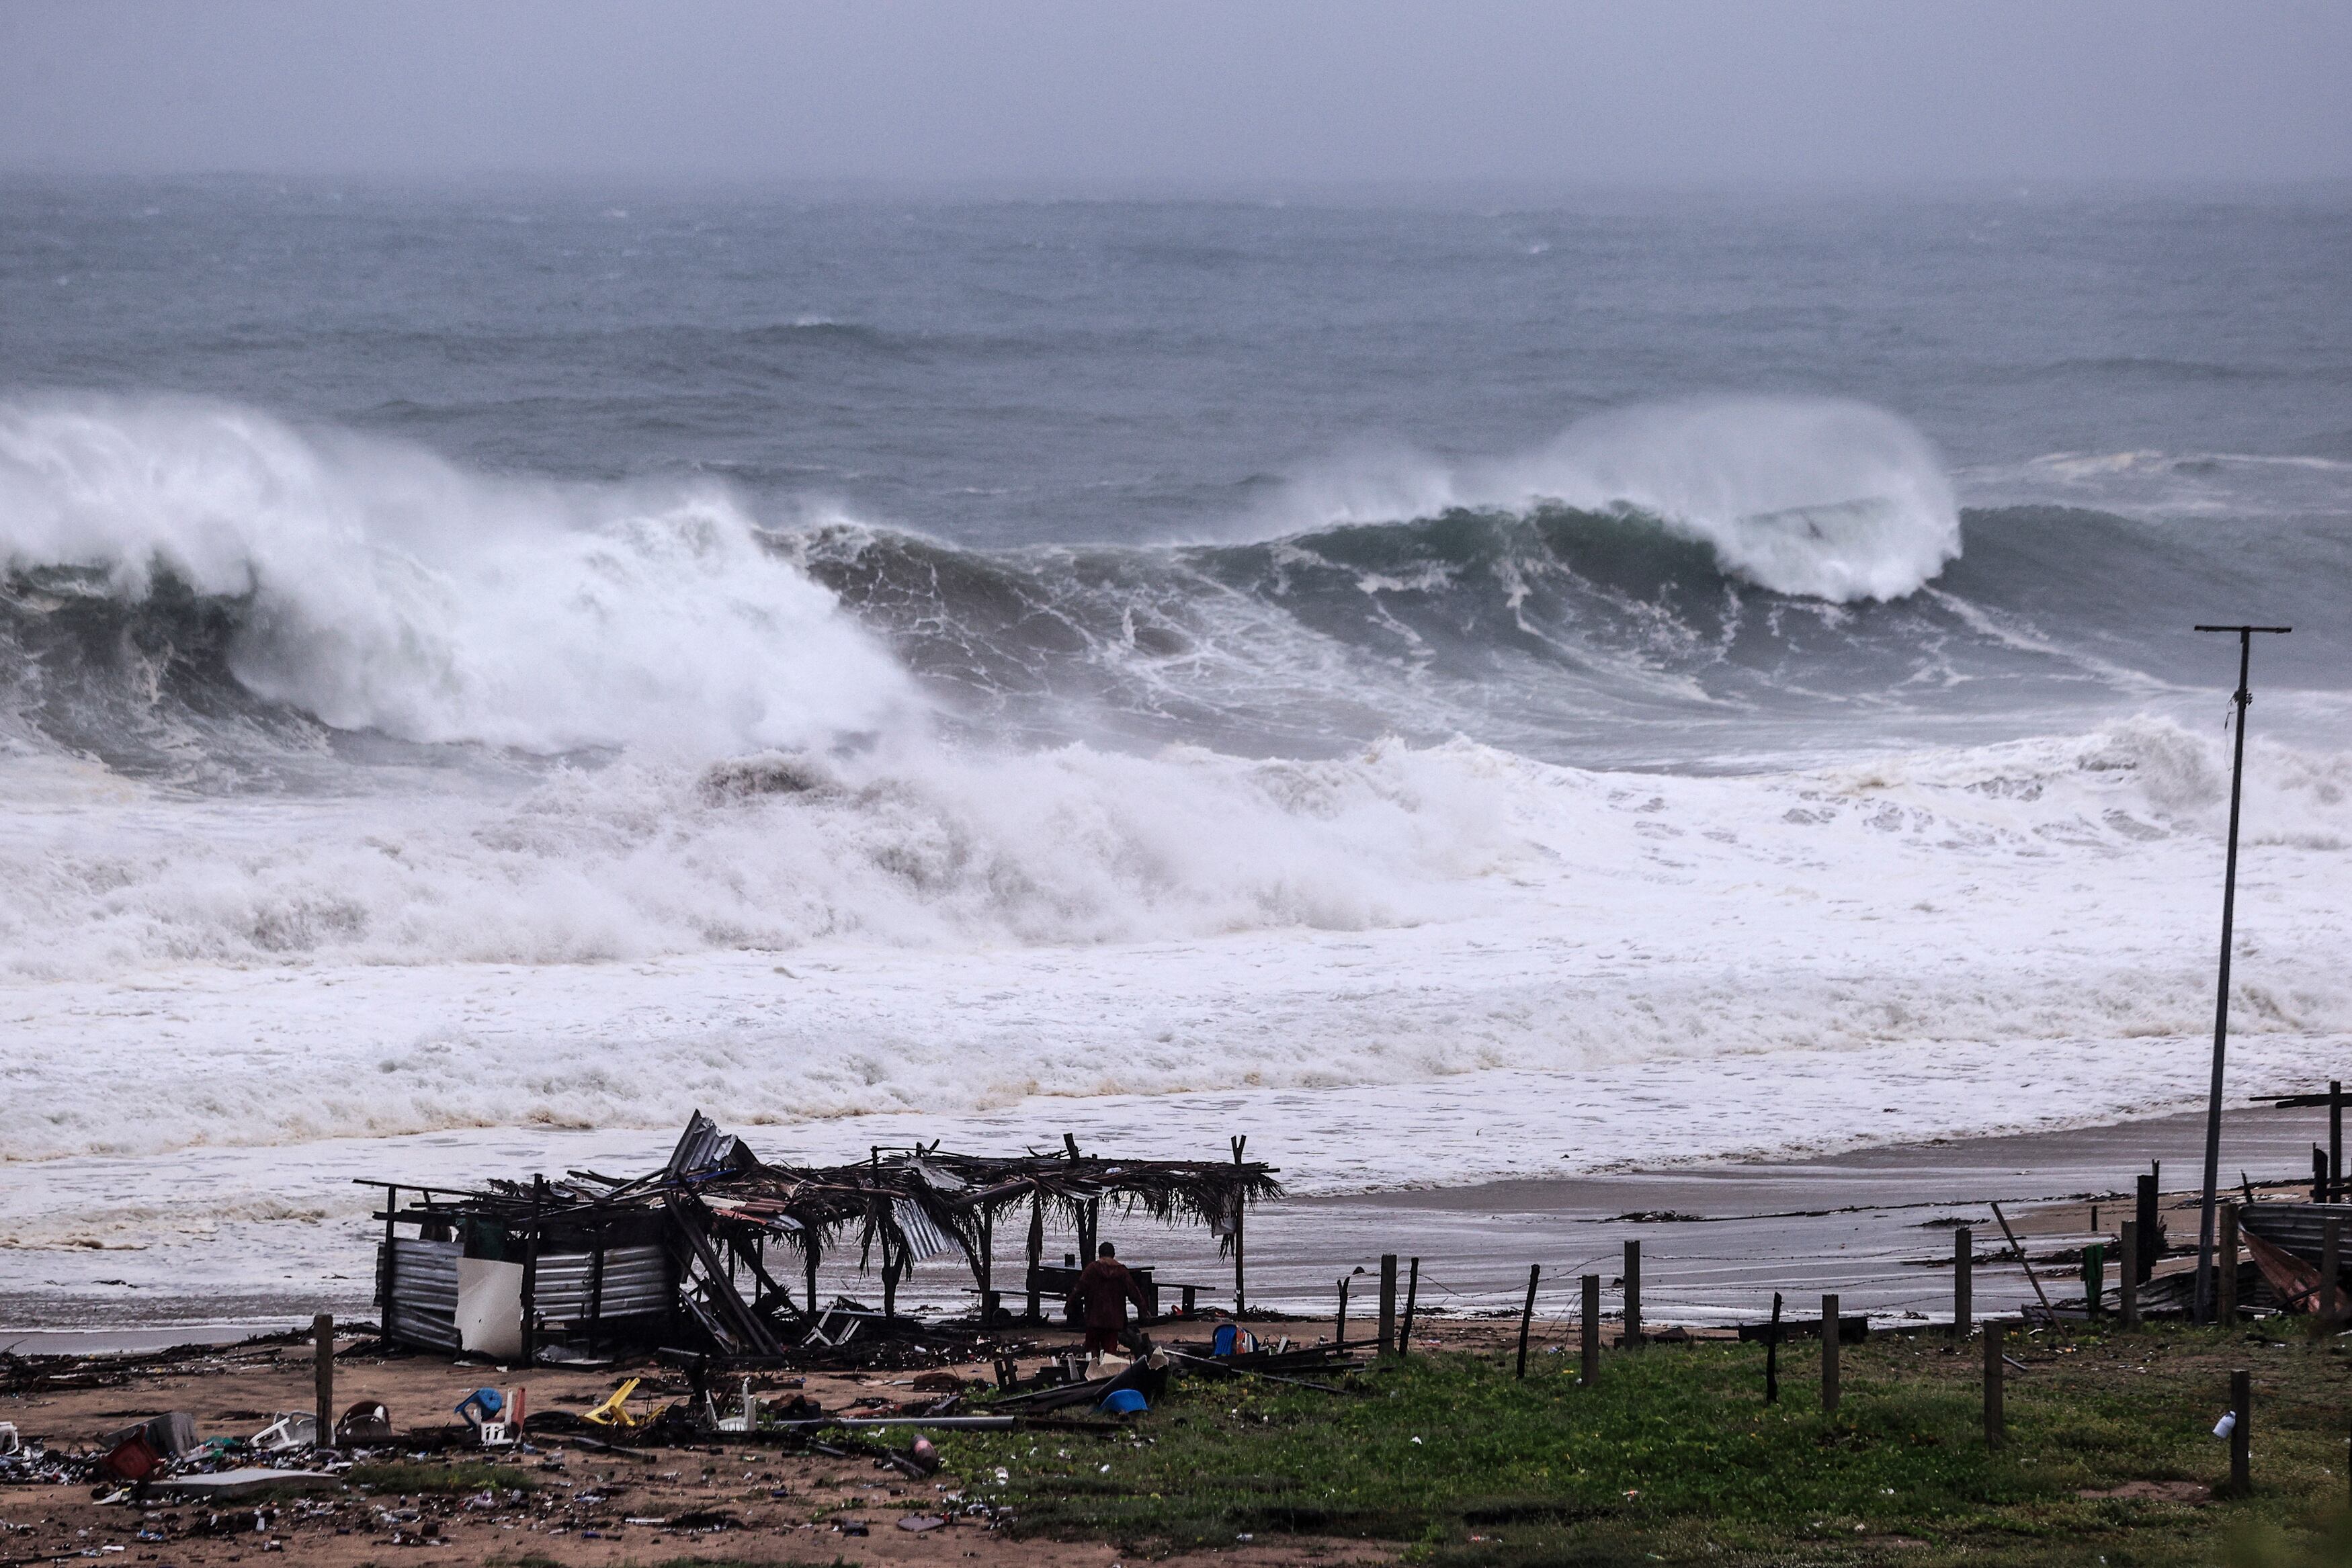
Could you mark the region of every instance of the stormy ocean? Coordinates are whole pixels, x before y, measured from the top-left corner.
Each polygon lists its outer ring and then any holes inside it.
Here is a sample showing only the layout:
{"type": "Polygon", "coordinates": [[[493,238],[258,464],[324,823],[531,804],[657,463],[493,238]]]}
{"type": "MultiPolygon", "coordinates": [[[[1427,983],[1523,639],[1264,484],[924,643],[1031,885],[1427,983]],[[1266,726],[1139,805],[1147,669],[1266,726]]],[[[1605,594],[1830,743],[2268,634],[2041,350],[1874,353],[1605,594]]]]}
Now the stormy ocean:
{"type": "Polygon", "coordinates": [[[698,1105],[776,1155],[838,1156],[914,1136],[1215,1155],[1240,1131],[1303,1192],[1594,1170],[2096,1123],[2191,1103],[2210,1044],[2234,647],[2194,622],[2293,623],[2257,650],[2239,919],[2234,1090],[2325,1077],[2352,1034],[2345,888],[2352,884],[2352,198],[2340,192],[1559,198],[1551,202],[1084,202],[19,178],[0,193],[0,1322],[162,1314],[319,1284],[271,1270],[293,1235],[331,1234],[365,1301],[362,1174],[470,1175],[655,1155],[698,1105]]]}

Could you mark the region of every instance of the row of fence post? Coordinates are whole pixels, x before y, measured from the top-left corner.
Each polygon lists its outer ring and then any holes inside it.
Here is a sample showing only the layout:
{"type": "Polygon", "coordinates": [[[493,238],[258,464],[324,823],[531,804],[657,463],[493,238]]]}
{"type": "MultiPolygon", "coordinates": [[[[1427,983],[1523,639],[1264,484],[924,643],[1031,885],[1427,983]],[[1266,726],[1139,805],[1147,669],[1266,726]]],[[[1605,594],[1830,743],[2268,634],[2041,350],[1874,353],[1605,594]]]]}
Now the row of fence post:
{"type": "MultiPolygon", "coordinates": [[[[1982,1430],[1988,1448],[1999,1449],[2006,1443],[2005,1383],[2009,1321],[1993,1317],[1977,1324],[1973,1315],[1973,1228],[1962,1226],[1955,1230],[1953,1337],[1957,1344],[1979,1327],[1984,1353],[1982,1430]]],[[[1410,1288],[1402,1322],[1397,1315],[1398,1254],[1383,1254],[1380,1259],[1379,1354],[1408,1354],[1421,1260],[1410,1259],[1410,1288]]],[[[2242,1494],[2250,1488],[2252,1401],[2249,1372],[2238,1369],[2231,1377],[2231,1490],[2242,1494]]],[[[1822,1295],[1820,1375],[1822,1411],[1832,1415],[1840,1406],[1841,1295],[1822,1295]]],[[[2126,1329],[2138,1327],[2137,1288],[2144,1275],[2141,1219],[2122,1222],[2118,1262],[2119,1321],[2126,1329]]],[[[1580,1281],[1580,1379],[1588,1387],[1597,1382],[1600,1369],[1601,1275],[1587,1273],[1580,1281]]],[[[2217,1293],[2217,1322],[2234,1324],[2238,1217],[2234,1205],[2221,1207],[2220,1290],[2217,1293]]],[[[1640,1241],[1624,1242],[1622,1347],[1642,1343],[1640,1241]]],[[[2330,1218],[2324,1225],[2320,1311],[2330,1318],[2337,1311],[2341,1221],[2330,1218]]],[[[1542,1266],[1531,1264],[1519,1325],[1514,1375],[1525,1378],[1542,1266]]],[[[2085,1303],[2094,1318],[2102,1314],[2101,1260],[2085,1253],[2085,1303]]],[[[1781,1333],[1777,1293],[1767,1358],[1775,1361],[1781,1333]]],[[[1767,1402],[1777,1396],[1777,1379],[1768,1376],[1767,1402]]],[[[1343,1281],[1339,1334],[1345,1340],[1345,1289],[1343,1281]]]]}

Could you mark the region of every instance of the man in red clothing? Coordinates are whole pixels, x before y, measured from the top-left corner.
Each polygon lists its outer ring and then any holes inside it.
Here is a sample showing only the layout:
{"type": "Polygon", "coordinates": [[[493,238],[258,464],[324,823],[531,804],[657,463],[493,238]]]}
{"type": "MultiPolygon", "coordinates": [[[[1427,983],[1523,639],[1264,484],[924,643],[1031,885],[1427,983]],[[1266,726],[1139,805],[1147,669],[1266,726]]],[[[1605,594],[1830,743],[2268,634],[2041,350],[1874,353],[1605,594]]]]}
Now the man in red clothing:
{"type": "Polygon", "coordinates": [[[1118,1350],[1125,1333],[1127,1301],[1134,1301],[1139,1313],[1149,1309],[1145,1295],[1131,1271],[1116,1260],[1114,1246],[1107,1240],[1099,1245],[1097,1258],[1087,1265],[1071,1294],[1071,1303],[1081,1311],[1086,1327],[1084,1351],[1090,1355],[1118,1350]]]}

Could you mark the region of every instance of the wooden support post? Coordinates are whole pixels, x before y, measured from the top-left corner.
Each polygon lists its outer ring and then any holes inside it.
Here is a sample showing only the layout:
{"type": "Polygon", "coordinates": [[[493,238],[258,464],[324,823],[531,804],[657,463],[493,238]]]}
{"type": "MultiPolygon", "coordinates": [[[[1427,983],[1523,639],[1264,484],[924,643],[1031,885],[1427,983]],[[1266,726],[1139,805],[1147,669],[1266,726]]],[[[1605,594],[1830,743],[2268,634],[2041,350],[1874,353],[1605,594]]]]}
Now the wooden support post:
{"type": "Polygon", "coordinates": [[[1531,1265],[1519,1333],[1516,1376],[1524,1379],[1526,1373],[1532,1319],[1540,1273],[1540,1265],[1531,1265]]]}
{"type": "Polygon", "coordinates": [[[1822,1312],[1821,1372],[1822,1409],[1825,1414],[1834,1414],[1839,1404],[1840,1345],[1840,1295],[1826,1292],[1822,1299],[1822,1312]]]}
{"type": "Polygon", "coordinates": [[[2311,1202],[2317,1204],[2327,1201],[2326,1165],[2325,1152],[2315,1143],[2310,1149],[2311,1176],[2311,1202]]]}
{"type": "Polygon", "coordinates": [[[1417,1301],[1419,1259],[1416,1255],[1409,1260],[1406,1299],[1399,1333],[1397,1354],[1401,1356],[1408,1354],[1417,1301]]]}
{"type": "Polygon", "coordinates": [[[2126,1331],[2136,1330],[2139,1325],[2137,1304],[2137,1286],[2139,1279],[2140,1231],[2138,1221],[2122,1222],[2119,1252],[2119,1326],[2126,1331]]]}
{"type": "Polygon", "coordinates": [[[1769,1406],[1777,1405],[1779,1397],[1778,1360],[1781,1336],[1782,1294],[1775,1291],[1771,1313],[1766,1334],[1765,1403],[1769,1406]]]}
{"type": "Polygon", "coordinates": [[[1585,1274],[1580,1280],[1580,1380],[1583,1386],[1591,1387],[1597,1381],[1601,1354],[1601,1337],[1600,1325],[1601,1277],[1597,1274],[1585,1274]]]}
{"type": "Polygon", "coordinates": [[[2223,1327],[2234,1326],[2237,1321],[2237,1292],[2240,1263],[2239,1213],[2236,1203],[2220,1205],[2219,1226],[2220,1236],[2216,1257],[2216,1321],[2223,1327]]]}
{"type": "Polygon", "coordinates": [[[1377,1352],[1383,1355],[1394,1354],[1396,1346],[1396,1327],[1398,1255],[1382,1254],[1380,1262],[1380,1291],[1377,1330],[1377,1352]]]}
{"type": "Polygon", "coordinates": [[[1986,1444],[1989,1449],[2000,1449],[2005,1441],[2005,1424],[2003,1404],[2004,1352],[2004,1325],[1998,1320],[1988,1319],[1983,1324],[1984,1364],[1983,1385],[1983,1426],[1986,1444]]]}
{"type": "Polygon", "coordinates": [[[1622,1277],[1623,1281],[1624,1323],[1620,1344],[1630,1348],[1643,1343],[1641,1287],[1641,1243],[1635,1239],[1623,1242],[1622,1277]]]}
{"type": "Polygon", "coordinates": [[[1042,1322],[1042,1285],[1041,1275],[1044,1239],[1043,1195],[1041,1190],[1034,1197],[1027,1239],[1026,1320],[1032,1322],[1042,1322]]]}
{"type": "Polygon", "coordinates": [[[1973,1256],[1973,1229],[1963,1226],[1955,1231],[1954,1317],[1953,1334],[1956,1341],[1964,1341],[1973,1328],[1972,1281],[1973,1256]]]}
{"type": "Polygon", "coordinates": [[[2331,1217],[2323,1221],[2322,1231],[2319,1307],[2322,1322],[2331,1328],[2339,1321],[2342,1306],[2340,1288],[2342,1219],[2331,1217]]]}
{"type": "Polygon", "coordinates": [[[536,1296],[538,1260],[541,1249],[541,1218],[547,1200],[547,1185],[543,1176],[535,1173],[520,1293],[521,1333],[521,1362],[525,1366],[535,1364],[538,1347],[538,1316],[536,1296]]]}
{"type": "Polygon", "coordinates": [[[334,1432],[334,1320],[332,1314],[321,1313],[314,1316],[313,1325],[315,1410],[317,1424],[317,1444],[322,1448],[332,1446],[334,1432]]]}
{"type": "Polygon", "coordinates": [[[2152,1172],[2137,1178],[2137,1247],[2135,1256],[2135,1284],[2146,1283],[2151,1276],[2155,1261],[2161,1249],[2161,1223],[2158,1212],[2158,1174],[2152,1172]]]}
{"type": "Polygon", "coordinates": [[[2231,1436],[2231,1490],[2235,1496],[2243,1497],[2251,1492],[2251,1381],[2249,1370],[2240,1369],[2232,1372],[2231,1383],[2231,1407],[2235,1418],[2231,1436]]]}
{"type": "Polygon", "coordinates": [[[2105,1263],[2103,1244],[2094,1242],[2084,1249],[2083,1273],[2086,1315],[2093,1322],[2099,1321],[2103,1312],[2105,1263]]]}
{"type": "Polygon", "coordinates": [[[1347,1343],[1346,1333],[1349,1301],[1352,1279],[1350,1275],[1342,1277],[1338,1281],[1339,1300],[1335,1336],[1335,1345],[1343,1346],[1347,1343]]]}
{"type": "Polygon", "coordinates": [[[377,1307],[379,1322],[387,1342],[396,1342],[394,1305],[397,1298],[396,1253],[394,1215],[397,1212],[400,1189],[395,1186],[385,1190],[383,1253],[378,1272],[377,1307]]]}
{"type": "Polygon", "coordinates": [[[985,1324],[991,1321],[995,1293],[992,1279],[992,1213],[985,1210],[982,1213],[979,1235],[979,1284],[982,1322],[985,1324]]]}
{"type": "MultiPolygon", "coordinates": [[[[1237,1196],[1232,1218],[1234,1289],[1234,1312],[1237,1317],[1245,1309],[1244,1243],[1244,1226],[1246,1206],[1237,1196]]],[[[1233,1160],[1237,1168],[1243,1165],[1247,1135],[1235,1135],[1231,1138],[1233,1160]]]]}
{"type": "Polygon", "coordinates": [[[586,1307],[586,1343],[589,1354],[593,1354],[597,1345],[601,1323],[604,1278],[607,1261],[606,1250],[601,1244],[592,1250],[588,1298],[586,1307]]]}
{"type": "Polygon", "coordinates": [[[814,1328],[820,1314],[818,1300],[818,1246],[813,1232],[803,1232],[802,1239],[804,1262],[804,1298],[811,1328],[814,1328]]]}
{"type": "Polygon", "coordinates": [[[2343,1095],[2340,1081],[2331,1081],[2329,1086],[2329,1159],[2330,1201],[2340,1199],[2343,1188],[2343,1142],[2342,1128],[2343,1095]]]}
{"type": "Polygon", "coordinates": [[[896,1299],[899,1275],[900,1255],[895,1254],[887,1234],[881,1239],[882,1253],[881,1274],[883,1288],[883,1314],[886,1323],[895,1318],[896,1299]]]}

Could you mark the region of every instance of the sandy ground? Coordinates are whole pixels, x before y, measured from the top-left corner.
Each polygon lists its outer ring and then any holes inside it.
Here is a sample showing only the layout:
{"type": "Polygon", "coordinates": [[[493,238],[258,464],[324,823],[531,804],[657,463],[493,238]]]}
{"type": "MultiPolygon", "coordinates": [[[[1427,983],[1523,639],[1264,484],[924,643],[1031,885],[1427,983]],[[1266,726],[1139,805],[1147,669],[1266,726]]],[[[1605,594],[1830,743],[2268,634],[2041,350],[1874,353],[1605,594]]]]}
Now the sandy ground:
{"type": "MultiPolygon", "coordinates": [[[[1882,1311],[1889,1296],[1926,1304],[1948,1291],[1952,1223],[1974,1223],[1979,1258],[2004,1245],[1989,1203],[2006,1195],[2003,1212],[2033,1257],[2069,1257],[2084,1241],[2114,1233],[2133,1174],[2161,1158],[2174,1240],[2193,1236],[2193,1117],[2061,1134],[1872,1151],[1807,1164],[1718,1167],[1286,1204],[1283,1230],[1297,1238],[1334,1220],[1323,1247],[1349,1249],[1356,1238],[1451,1236],[1424,1257],[1419,1347],[1500,1349],[1515,1343],[1527,1256],[1583,1255],[1547,1265],[1530,1347],[1573,1354],[1578,1327],[1569,1312],[1578,1267],[1603,1274],[1613,1341],[1622,1239],[1643,1239],[1647,1322],[1720,1327],[1787,1288],[1793,1315],[1811,1315],[1807,1287],[1846,1288],[1843,1309],[1882,1311]],[[1472,1243],[1496,1290],[1450,1290],[1473,1267],[1472,1243]]],[[[243,1562],[249,1552],[330,1563],[383,1563],[409,1551],[450,1563],[593,1564],[737,1558],[761,1562],[1118,1563],[1121,1554],[1099,1543],[1017,1540],[964,1506],[986,1497],[986,1479],[944,1473],[919,1482],[868,1458],[793,1455],[735,1442],[628,1458],[551,1437],[497,1461],[530,1490],[413,1494],[344,1487],[242,1504],[98,1503],[88,1487],[0,1486],[0,1566],[97,1556],[180,1565],[243,1562]]],[[[0,1396],[0,1418],[54,1448],[82,1448],[110,1430],[167,1410],[187,1410],[203,1437],[250,1437],[278,1412],[311,1407],[313,1367],[307,1345],[245,1345],[112,1386],[0,1396]]],[[[533,1410],[582,1412],[612,1388],[614,1370],[508,1369],[380,1353],[350,1340],[337,1360],[336,1404],[382,1400],[401,1432],[447,1425],[461,1396],[478,1385],[526,1386],[533,1410]]],[[[2315,1125],[2308,1115],[2235,1116],[2224,1175],[2251,1165],[2255,1179],[2297,1172],[2315,1125]]],[[[1394,1561],[1393,1543],[1286,1539],[1231,1544],[1175,1562],[1321,1564],[1394,1561]]],[[[835,1412],[866,1398],[897,1404],[918,1398],[911,1372],[765,1378],[767,1393],[798,1392],[835,1412]]],[[[1979,1265],[1976,1301],[1981,1313],[2014,1312],[2028,1293],[2016,1270],[1979,1265]]],[[[1350,1339],[1369,1333],[1374,1281],[1351,1275],[1350,1339]]],[[[1318,1317],[1264,1326],[1305,1343],[1331,1336],[1333,1321],[1318,1317]]],[[[2076,1270],[2055,1262],[2042,1271],[2052,1293],[2080,1291],[2076,1270]]],[[[1045,1333],[1023,1365],[1035,1366],[1062,1337],[1045,1333]]],[[[970,1382],[990,1379],[987,1365],[949,1368],[970,1382]]]]}
{"type": "MultiPolygon", "coordinates": [[[[287,1561],[331,1564],[385,1563],[411,1553],[442,1563],[637,1564],[693,1557],[776,1563],[1116,1564],[1122,1554],[1102,1544],[1019,1540],[959,1511],[967,1479],[948,1472],[919,1481],[868,1458],[793,1455],[737,1442],[622,1457],[555,1437],[496,1461],[531,1490],[440,1494],[329,1488],[234,1503],[97,1503],[87,1486],[0,1486],[0,1565],[107,1556],[193,1567],[283,1552],[287,1561]],[[922,1531],[901,1528],[901,1520],[946,1519],[922,1531]]],[[[311,1407],[313,1364],[308,1346],[246,1346],[122,1386],[0,1396],[0,1418],[56,1447],[85,1446],[102,1433],[165,1410],[187,1410],[203,1437],[253,1435],[277,1412],[311,1407]]],[[[397,1430],[446,1424],[457,1401],[478,1385],[526,1386],[531,1409],[581,1412],[610,1391],[616,1371],[506,1370],[425,1356],[383,1357],[349,1341],[335,1365],[338,1406],[370,1398],[385,1403],[397,1430]]],[[[1239,1565],[1370,1563],[1394,1561],[1394,1544],[1285,1538],[1173,1558],[1239,1565]]],[[[910,1401],[915,1373],[814,1374],[761,1380],[785,1397],[792,1385],[833,1411],[864,1398],[910,1401]]],[[[456,1450],[418,1462],[477,1461],[478,1451],[456,1450]]],[[[1102,1443],[1100,1436],[1056,1432],[1055,1443],[1102,1443]]],[[[967,1380],[986,1380],[988,1367],[948,1368],[967,1380]]],[[[1454,1336],[1493,1334],[1492,1325],[1461,1325],[1454,1336]]]]}

